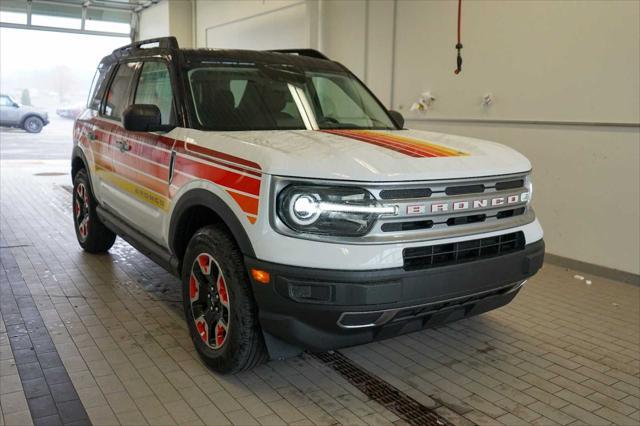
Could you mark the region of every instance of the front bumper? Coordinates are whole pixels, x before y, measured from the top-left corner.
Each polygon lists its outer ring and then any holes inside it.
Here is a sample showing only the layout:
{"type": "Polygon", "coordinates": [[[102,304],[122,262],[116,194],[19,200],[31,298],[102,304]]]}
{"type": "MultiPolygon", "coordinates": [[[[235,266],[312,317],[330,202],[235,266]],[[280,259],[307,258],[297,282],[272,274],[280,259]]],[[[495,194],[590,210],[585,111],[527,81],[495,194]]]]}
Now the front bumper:
{"type": "Polygon", "coordinates": [[[475,315],[503,306],[513,299],[526,280],[541,268],[544,256],[544,242],[540,240],[515,252],[491,258],[429,269],[406,271],[402,268],[362,271],[347,271],[293,267],[246,258],[246,267],[268,271],[272,278],[267,285],[252,280],[253,291],[259,310],[259,317],[263,331],[295,346],[319,351],[360,344],[401,334],[475,315]]]}

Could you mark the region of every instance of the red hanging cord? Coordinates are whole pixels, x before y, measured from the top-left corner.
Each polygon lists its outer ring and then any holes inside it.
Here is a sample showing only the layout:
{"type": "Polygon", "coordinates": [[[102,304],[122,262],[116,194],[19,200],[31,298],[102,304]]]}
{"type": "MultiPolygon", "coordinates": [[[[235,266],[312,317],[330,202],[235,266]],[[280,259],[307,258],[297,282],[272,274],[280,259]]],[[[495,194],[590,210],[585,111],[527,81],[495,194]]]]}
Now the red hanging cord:
{"type": "Polygon", "coordinates": [[[458,11],[457,34],[457,43],[455,47],[457,50],[457,67],[453,74],[459,74],[462,70],[462,64],[461,49],[464,47],[461,43],[461,8],[462,0],[458,0],[458,11]]]}

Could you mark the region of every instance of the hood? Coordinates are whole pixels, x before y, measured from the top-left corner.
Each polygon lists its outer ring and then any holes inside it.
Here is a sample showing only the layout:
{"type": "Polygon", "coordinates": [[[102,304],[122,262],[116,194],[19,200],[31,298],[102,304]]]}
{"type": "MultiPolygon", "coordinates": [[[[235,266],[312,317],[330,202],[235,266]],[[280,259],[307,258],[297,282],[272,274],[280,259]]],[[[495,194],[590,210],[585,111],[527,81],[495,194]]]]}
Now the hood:
{"type": "Polygon", "coordinates": [[[524,156],[512,149],[496,143],[472,138],[416,130],[370,131],[353,130],[319,131],[310,130],[276,131],[207,132],[189,130],[187,142],[233,155],[259,164],[264,173],[282,176],[357,181],[404,181],[449,179],[490,176],[525,172],[531,170],[531,164],[524,156]]]}

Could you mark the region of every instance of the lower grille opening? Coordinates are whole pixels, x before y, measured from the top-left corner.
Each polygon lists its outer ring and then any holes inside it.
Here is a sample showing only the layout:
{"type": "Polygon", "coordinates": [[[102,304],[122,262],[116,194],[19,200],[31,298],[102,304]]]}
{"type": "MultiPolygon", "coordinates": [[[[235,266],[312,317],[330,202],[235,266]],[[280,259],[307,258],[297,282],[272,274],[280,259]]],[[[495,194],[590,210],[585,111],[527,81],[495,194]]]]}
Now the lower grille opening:
{"type": "Polygon", "coordinates": [[[454,226],[474,223],[483,222],[486,220],[487,216],[486,214],[477,214],[479,215],[462,216],[449,218],[446,222],[448,226],[454,226]]]}
{"type": "Polygon", "coordinates": [[[508,210],[497,212],[496,218],[499,219],[507,218],[524,214],[526,208],[522,207],[520,208],[508,210]]]}
{"type": "Polygon", "coordinates": [[[493,257],[517,251],[523,249],[525,244],[524,232],[520,231],[519,232],[506,234],[498,236],[447,244],[442,244],[424,247],[419,247],[407,248],[403,250],[404,270],[410,270],[423,269],[466,262],[493,257]]]}

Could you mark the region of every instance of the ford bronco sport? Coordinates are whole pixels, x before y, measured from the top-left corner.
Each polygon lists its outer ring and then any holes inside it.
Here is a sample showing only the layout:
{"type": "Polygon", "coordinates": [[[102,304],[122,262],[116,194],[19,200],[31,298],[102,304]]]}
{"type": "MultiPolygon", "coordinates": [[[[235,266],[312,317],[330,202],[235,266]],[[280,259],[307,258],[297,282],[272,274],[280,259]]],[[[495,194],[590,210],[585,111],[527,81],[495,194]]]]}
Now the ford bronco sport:
{"type": "Polygon", "coordinates": [[[543,232],[530,205],[532,192],[529,160],[506,146],[470,138],[404,129],[402,115],[386,109],[349,70],[314,50],[262,51],[179,49],[174,37],[137,42],[114,51],[99,64],[87,108],[75,122],[72,166],[74,223],[79,244],[89,253],[107,252],[118,235],[182,280],[184,309],[194,347],[205,362],[216,371],[229,372],[250,368],[267,359],[291,356],[305,349],[320,351],[368,342],[479,314],[509,303],[542,264],[544,253],[543,232]]]}

